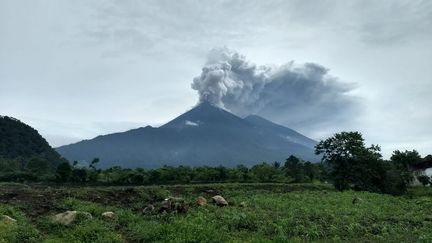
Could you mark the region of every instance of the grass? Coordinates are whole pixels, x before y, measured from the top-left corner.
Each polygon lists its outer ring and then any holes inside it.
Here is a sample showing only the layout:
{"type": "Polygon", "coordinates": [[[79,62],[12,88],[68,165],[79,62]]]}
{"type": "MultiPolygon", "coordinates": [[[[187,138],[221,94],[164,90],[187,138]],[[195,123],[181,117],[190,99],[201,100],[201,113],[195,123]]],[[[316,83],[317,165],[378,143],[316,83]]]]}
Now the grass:
{"type": "Polygon", "coordinates": [[[354,191],[338,192],[323,184],[216,184],[207,185],[152,187],[109,187],[59,188],[27,187],[0,185],[0,215],[5,214],[17,219],[16,225],[0,221],[0,242],[299,242],[322,241],[389,242],[432,242],[432,188],[413,188],[408,195],[401,197],[354,191]],[[167,213],[142,214],[142,210],[149,202],[156,205],[168,195],[186,198],[192,204],[187,214],[167,213]],[[90,212],[94,219],[80,218],[69,227],[52,223],[51,216],[66,210],[74,210],[90,212]],[[197,196],[204,196],[209,200],[212,196],[207,193],[209,189],[220,191],[231,205],[223,208],[210,204],[200,208],[192,203],[197,196]],[[36,195],[51,195],[54,200],[47,202],[46,209],[40,210],[42,206],[22,199],[23,197],[32,199],[36,195]],[[113,211],[117,216],[111,220],[106,220],[100,215],[106,211],[113,211]],[[360,197],[362,202],[355,204],[351,203],[354,197],[360,197]],[[18,192],[14,199],[6,196],[18,192]],[[240,202],[245,202],[247,206],[241,207],[240,202]],[[32,210],[40,213],[35,215],[32,210]]]}

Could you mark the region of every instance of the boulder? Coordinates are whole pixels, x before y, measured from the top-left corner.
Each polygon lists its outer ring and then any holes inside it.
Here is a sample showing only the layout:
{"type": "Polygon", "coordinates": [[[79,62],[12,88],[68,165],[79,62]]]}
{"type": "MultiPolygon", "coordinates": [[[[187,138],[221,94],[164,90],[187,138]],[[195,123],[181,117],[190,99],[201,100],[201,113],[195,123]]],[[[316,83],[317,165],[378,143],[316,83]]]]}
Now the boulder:
{"type": "Polygon", "coordinates": [[[2,215],[1,220],[8,223],[16,223],[17,220],[11,217],[6,215],[2,215]]]}
{"type": "Polygon", "coordinates": [[[239,204],[240,205],[238,206],[243,208],[247,207],[247,203],[243,201],[239,204]]]}
{"type": "Polygon", "coordinates": [[[71,211],[65,211],[67,212],[57,214],[53,217],[53,221],[60,224],[65,225],[69,225],[73,223],[76,219],[78,215],[82,216],[88,219],[92,219],[92,215],[91,214],[87,212],[71,211]]]}
{"type": "Polygon", "coordinates": [[[114,212],[108,211],[109,212],[105,212],[100,215],[105,219],[109,219],[110,220],[115,218],[115,216],[116,216],[114,212]]]}
{"type": "Polygon", "coordinates": [[[213,195],[212,199],[215,204],[219,206],[227,206],[228,204],[228,203],[222,196],[218,195],[214,196],[213,195]]]}
{"type": "Polygon", "coordinates": [[[205,206],[207,203],[207,201],[204,197],[200,196],[196,199],[196,204],[199,206],[205,206]]]}

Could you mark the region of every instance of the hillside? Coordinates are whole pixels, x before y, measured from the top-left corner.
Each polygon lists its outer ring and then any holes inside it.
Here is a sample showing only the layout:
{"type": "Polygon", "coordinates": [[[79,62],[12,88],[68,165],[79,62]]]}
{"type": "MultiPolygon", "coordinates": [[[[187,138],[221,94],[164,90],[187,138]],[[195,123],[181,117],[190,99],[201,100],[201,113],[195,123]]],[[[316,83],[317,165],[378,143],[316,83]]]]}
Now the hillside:
{"type": "Polygon", "coordinates": [[[243,119],[208,103],[204,102],[162,126],[157,128],[149,126],[132,130],[125,132],[106,135],[57,148],[57,150],[61,155],[70,160],[84,160],[89,161],[93,158],[97,157],[101,159],[100,166],[104,168],[117,165],[124,167],[139,167],[150,168],[159,167],[165,164],[170,165],[189,165],[193,166],[204,165],[214,166],[221,165],[230,167],[240,164],[250,165],[260,162],[283,161],[291,155],[295,155],[306,160],[319,161],[312,151],[316,142],[290,129],[273,123],[257,116],[251,116],[243,119]]]}
{"type": "Polygon", "coordinates": [[[5,116],[0,116],[0,157],[7,159],[21,158],[25,160],[34,157],[44,158],[56,165],[61,160],[60,156],[35,129],[14,118],[5,116]]]}

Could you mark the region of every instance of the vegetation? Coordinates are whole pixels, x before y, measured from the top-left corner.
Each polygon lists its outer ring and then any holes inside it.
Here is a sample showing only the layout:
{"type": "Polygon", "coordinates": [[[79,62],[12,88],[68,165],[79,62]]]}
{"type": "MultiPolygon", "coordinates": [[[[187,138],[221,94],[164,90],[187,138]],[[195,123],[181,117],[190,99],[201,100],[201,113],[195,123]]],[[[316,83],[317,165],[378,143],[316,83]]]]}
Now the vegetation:
{"type": "Polygon", "coordinates": [[[81,188],[67,187],[52,188],[15,185],[0,185],[0,215],[8,215],[18,220],[14,224],[0,220],[0,242],[272,242],[346,241],[365,242],[427,242],[432,240],[432,219],[430,213],[432,190],[424,187],[410,189],[408,196],[398,197],[366,192],[357,192],[350,190],[339,192],[324,184],[218,184],[154,187],[85,187],[81,188]],[[191,204],[187,213],[161,213],[157,212],[143,213],[143,209],[147,204],[159,205],[162,200],[169,196],[181,197],[191,204]],[[66,210],[76,210],[91,213],[93,218],[79,218],[71,225],[65,226],[52,222],[52,216],[66,210]],[[229,202],[228,207],[217,207],[211,203],[199,208],[194,202],[197,196],[211,197],[210,191],[216,191],[224,196],[229,202]],[[107,211],[115,212],[115,218],[111,220],[104,219],[101,214],[107,211]],[[353,203],[353,198],[360,198],[359,203],[353,203]],[[4,197],[14,193],[19,195],[15,197],[4,197]],[[34,198],[44,198],[39,204],[34,198]]]}
{"type": "Polygon", "coordinates": [[[0,116],[0,174],[3,180],[17,181],[36,180],[48,180],[48,178],[53,172],[59,163],[66,161],[56,152],[36,130],[14,118],[4,116],[0,116]]]}
{"type": "MultiPolygon", "coordinates": [[[[272,164],[266,163],[260,163],[250,168],[240,165],[234,168],[227,168],[222,166],[216,167],[197,167],[181,166],[177,167],[165,166],[157,169],[145,170],[141,168],[135,169],[124,169],[120,167],[114,167],[103,170],[97,169],[96,165],[99,161],[96,157],[89,166],[81,166],[75,161],[71,166],[67,161],[60,164],[48,177],[42,163],[38,168],[29,167],[23,172],[29,176],[24,178],[27,182],[37,181],[80,184],[84,183],[114,185],[139,185],[200,183],[223,182],[309,182],[323,179],[323,171],[320,164],[315,164],[303,161],[291,155],[283,166],[276,162],[272,164]],[[38,173],[43,173],[44,177],[38,173]]],[[[0,180],[12,182],[22,182],[23,178],[22,174],[17,173],[15,177],[11,177],[9,172],[3,172],[0,168],[0,180]]]]}
{"type": "Polygon", "coordinates": [[[390,161],[384,161],[380,152],[380,148],[377,144],[366,147],[361,134],[357,132],[342,132],[334,135],[334,136],[320,142],[316,147],[316,154],[323,154],[322,160],[328,170],[331,179],[336,189],[341,190],[351,189],[400,195],[405,193],[408,187],[414,178],[411,166],[422,161],[421,157],[416,150],[401,152],[397,149],[391,157],[390,161]]]}

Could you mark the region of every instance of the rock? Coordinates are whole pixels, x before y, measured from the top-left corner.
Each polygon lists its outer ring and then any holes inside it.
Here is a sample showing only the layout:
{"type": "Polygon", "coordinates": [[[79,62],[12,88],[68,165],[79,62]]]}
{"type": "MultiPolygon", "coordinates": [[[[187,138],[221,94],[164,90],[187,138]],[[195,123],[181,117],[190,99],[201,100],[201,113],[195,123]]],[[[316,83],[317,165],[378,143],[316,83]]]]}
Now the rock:
{"type": "Polygon", "coordinates": [[[207,201],[204,197],[200,196],[196,199],[196,204],[199,206],[203,206],[207,204],[207,201]]]}
{"type": "Polygon", "coordinates": [[[82,215],[84,217],[88,219],[92,219],[93,218],[91,214],[87,212],[71,211],[65,211],[67,212],[57,214],[53,217],[53,221],[60,224],[65,225],[69,225],[73,223],[76,219],[78,215],[82,215]]]}
{"type": "Polygon", "coordinates": [[[358,197],[354,197],[352,200],[353,205],[354,204],[357,204],[362,202],[362,199],[358,197]]]}
{"type": "Polygon", "coordinates": [[[167,213],[174,212],[181,213],[185,213],[187,212],[189,208],[189,204],[182,198],[178,198],[170,197],[171,198],[166,198],[161,204],[161,206],[159,210],[160,213],[165,212],[169,212],[167,213]]]}
{"type": "Polygon", "coordinates": [[[240,203],[239,206],[240,207],[244,208],[247,207],[247,203],[243,201],[243,202],[240,203]]]}
{"type": "Polygon", "coordinates": [[[107,212],[105,212],[101,214],[102,217],[106,219],[110,219],[110,220],[115,218],[116,215],[114,215],[116,214],[110,211],[107,212]]]}
{"type": "Polygon", "coordinates": [[[2,221],[4,221],[8,223],[16,223],[17,220],[11,217],[6,215],[2,215],[2,221]]]}
{"type": "Polygon", "coordinates": [[[222,196],[218,195],[214,196],[213,195],[212,199],[215,204],[219,206],[227,206],[228,204],[228,203],[222,196]]]}
{"type": "Polygon", "coordinates": [[[53,217],[53,221],[57,223],[65,225],[69,225],[73,222],[75,221],[76,217],[78,212],[76,211],[65,211],[67,212],[57,214],[53,217]]]}
{"type": "Polygon", "coordinates": [[[155,209],[155,207],[151,204],[150,204],[143,209],[143,213],[146,214],[152,213],[155,209]]]}

